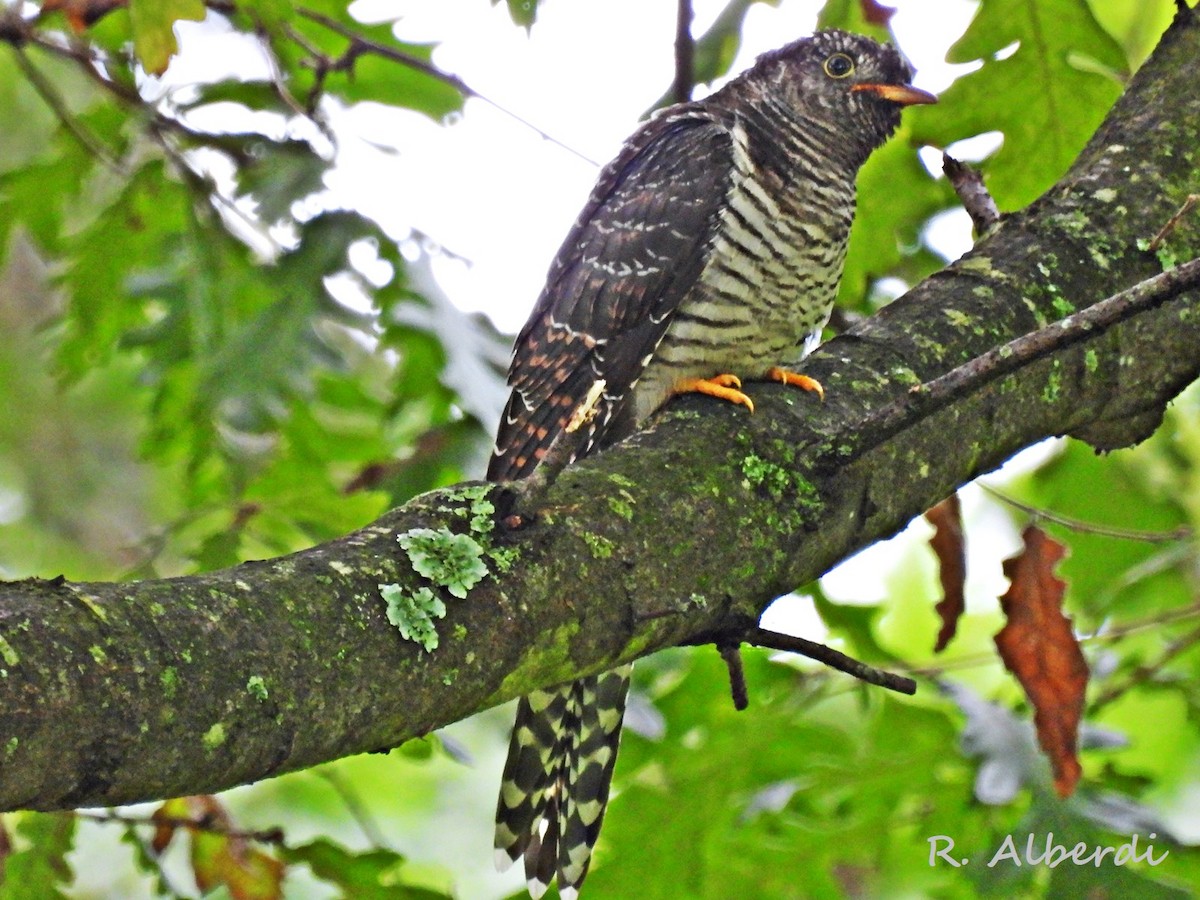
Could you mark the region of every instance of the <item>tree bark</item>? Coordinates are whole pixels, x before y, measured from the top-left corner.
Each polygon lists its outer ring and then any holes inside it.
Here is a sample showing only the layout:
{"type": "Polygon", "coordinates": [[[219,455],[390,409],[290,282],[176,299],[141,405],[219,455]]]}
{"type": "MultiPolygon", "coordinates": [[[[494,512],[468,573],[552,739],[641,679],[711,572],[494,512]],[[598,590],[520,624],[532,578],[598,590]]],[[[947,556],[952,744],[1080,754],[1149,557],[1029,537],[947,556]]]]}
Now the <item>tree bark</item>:
{"type": "MultiPolygon", "coordinates": [[[[1184,10],[1067,175],[1028,209],[1001,219],[974,251],[813,355],[806,370],[826,386],[826,402],[783,386],[751,385],[757,413],[695,396],[678,399],[630,441],[566,470],[536,497],[513,486],[464,485],[423,495],[354,534],[301,553],[197,576],[121,584],[33,580],[0,584],[0,809],[49,809],[120,803],[220,789],[357,752],[382,750],[510,698],[670,646],[743,631],[775,597],[905,524],[959,486],[1047,436],[1069,434],[1104,450],[1135,443],[1154,431],[1169,400],[1200,375],[1200,289],[1175,287],[1150,308],[997,375],[977,378],[935,404],[918,387],[1021,335],[1037,330],[1160,272],[1159,258],[1141,249],[1195,187],[1200,158],[1199,16],[1184,10]],[[450,545],[418,529],[459,533],[458,549],[488,569],[461,598],[443,589],[470,565],[439,575],[413,537],[450,545]],[[385,594],[446,604],[429,652],[390,623],[385,594]]],[[[1166,243],[1181,260],[1199,255],[1200,227],[1182,225],[1166,243]]]]}

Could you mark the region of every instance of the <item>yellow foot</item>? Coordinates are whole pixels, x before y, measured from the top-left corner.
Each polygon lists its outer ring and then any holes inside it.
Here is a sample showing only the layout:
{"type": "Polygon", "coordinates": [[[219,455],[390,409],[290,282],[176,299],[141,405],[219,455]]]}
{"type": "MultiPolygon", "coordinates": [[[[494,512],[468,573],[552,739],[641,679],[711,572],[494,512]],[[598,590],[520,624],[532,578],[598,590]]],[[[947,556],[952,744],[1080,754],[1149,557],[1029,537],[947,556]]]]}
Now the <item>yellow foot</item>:
{"type": "Polygon", "coordinates": [[[741,380],[735,375],[727,373],[717,375],[710,379],[704,379],[694,378],[681,380],[674,385],[673,392],[677,394],[693,392],[707,395],[745,406],[753,413],[754,407],[752,400],[738,389],[741,385],[741,380]]]}
{"type": "Polygon", "coordinates": [[[765,375],[768,379],[780,381],[784,384],[795,386],[805,390],[815,392],[823,402],[824,392],[822,385],[816,379],[776,366],[770,368],[765,375]]]}

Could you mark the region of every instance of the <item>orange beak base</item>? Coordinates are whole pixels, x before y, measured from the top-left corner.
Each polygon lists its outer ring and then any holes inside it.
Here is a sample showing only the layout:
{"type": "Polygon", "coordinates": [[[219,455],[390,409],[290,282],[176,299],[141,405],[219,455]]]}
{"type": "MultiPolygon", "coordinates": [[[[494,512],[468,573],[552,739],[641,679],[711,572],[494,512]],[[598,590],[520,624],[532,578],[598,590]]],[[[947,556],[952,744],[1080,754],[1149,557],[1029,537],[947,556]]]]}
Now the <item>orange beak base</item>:
{"type": "Polygon", "coordinates": [[[902,85],[882,83],[862,83],[854,85],[851,89],[852,92],[867,92],[902,106],[937,103],[937,97],[931,93],[906,85],[902,85]]]}

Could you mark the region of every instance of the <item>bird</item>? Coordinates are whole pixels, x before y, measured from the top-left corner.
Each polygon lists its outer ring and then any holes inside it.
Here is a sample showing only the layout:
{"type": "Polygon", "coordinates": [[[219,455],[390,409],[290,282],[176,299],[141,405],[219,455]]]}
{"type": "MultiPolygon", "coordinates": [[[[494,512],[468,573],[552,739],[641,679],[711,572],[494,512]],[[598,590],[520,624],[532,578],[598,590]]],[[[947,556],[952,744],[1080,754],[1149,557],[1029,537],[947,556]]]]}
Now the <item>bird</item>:
{"type": "MultiPolygon", "coordinates": [[[[603,172],[549,268],[547,281],[516,341],[508,375],[510,391],[486,474],[491,482],[530,477],[554,443],[570,431],[568,463],[627,438],[672,396],[697,392],[754,410],[741,379],[773,379],[824,395],[820,383],[792,369],[817,343],[836,298],[856,203],[856,172],[898,127],[902,107],[936,102],[935,96],[912,86],[913,69],[898,51],[864,36],[830,28],[761,55],[752,67],[706,98],[661,109],[631,136],[603,172]]],[[[556,877],[561,897],[575,898],[586,875],[605,814],[632,667],[627,663],[605,673],[529,694],[519,701],[497,807],[494,854],[501,870],[523,858],[529,893],[537,899],[556,877]]]]}

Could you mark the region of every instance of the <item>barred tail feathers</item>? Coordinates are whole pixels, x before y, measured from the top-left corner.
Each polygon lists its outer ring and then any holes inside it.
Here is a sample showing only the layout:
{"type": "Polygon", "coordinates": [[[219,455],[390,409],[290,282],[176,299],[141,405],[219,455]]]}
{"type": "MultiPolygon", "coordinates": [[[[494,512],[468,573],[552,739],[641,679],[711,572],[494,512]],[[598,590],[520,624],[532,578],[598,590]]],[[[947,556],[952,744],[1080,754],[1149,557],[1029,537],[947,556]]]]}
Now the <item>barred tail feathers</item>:
{"type": "Polygon", "coordinates": [[[591,853],[600,832],[618,748],[631,664],[600,675],[584,678],[555,689],[533,692],[519,702],[497,808],[495,841],[497,866],[503,870],[523,856],[530,893],[535,899],[545,891],[557,872],[561,897],[574,897],[589,868],[591,853]]]}

